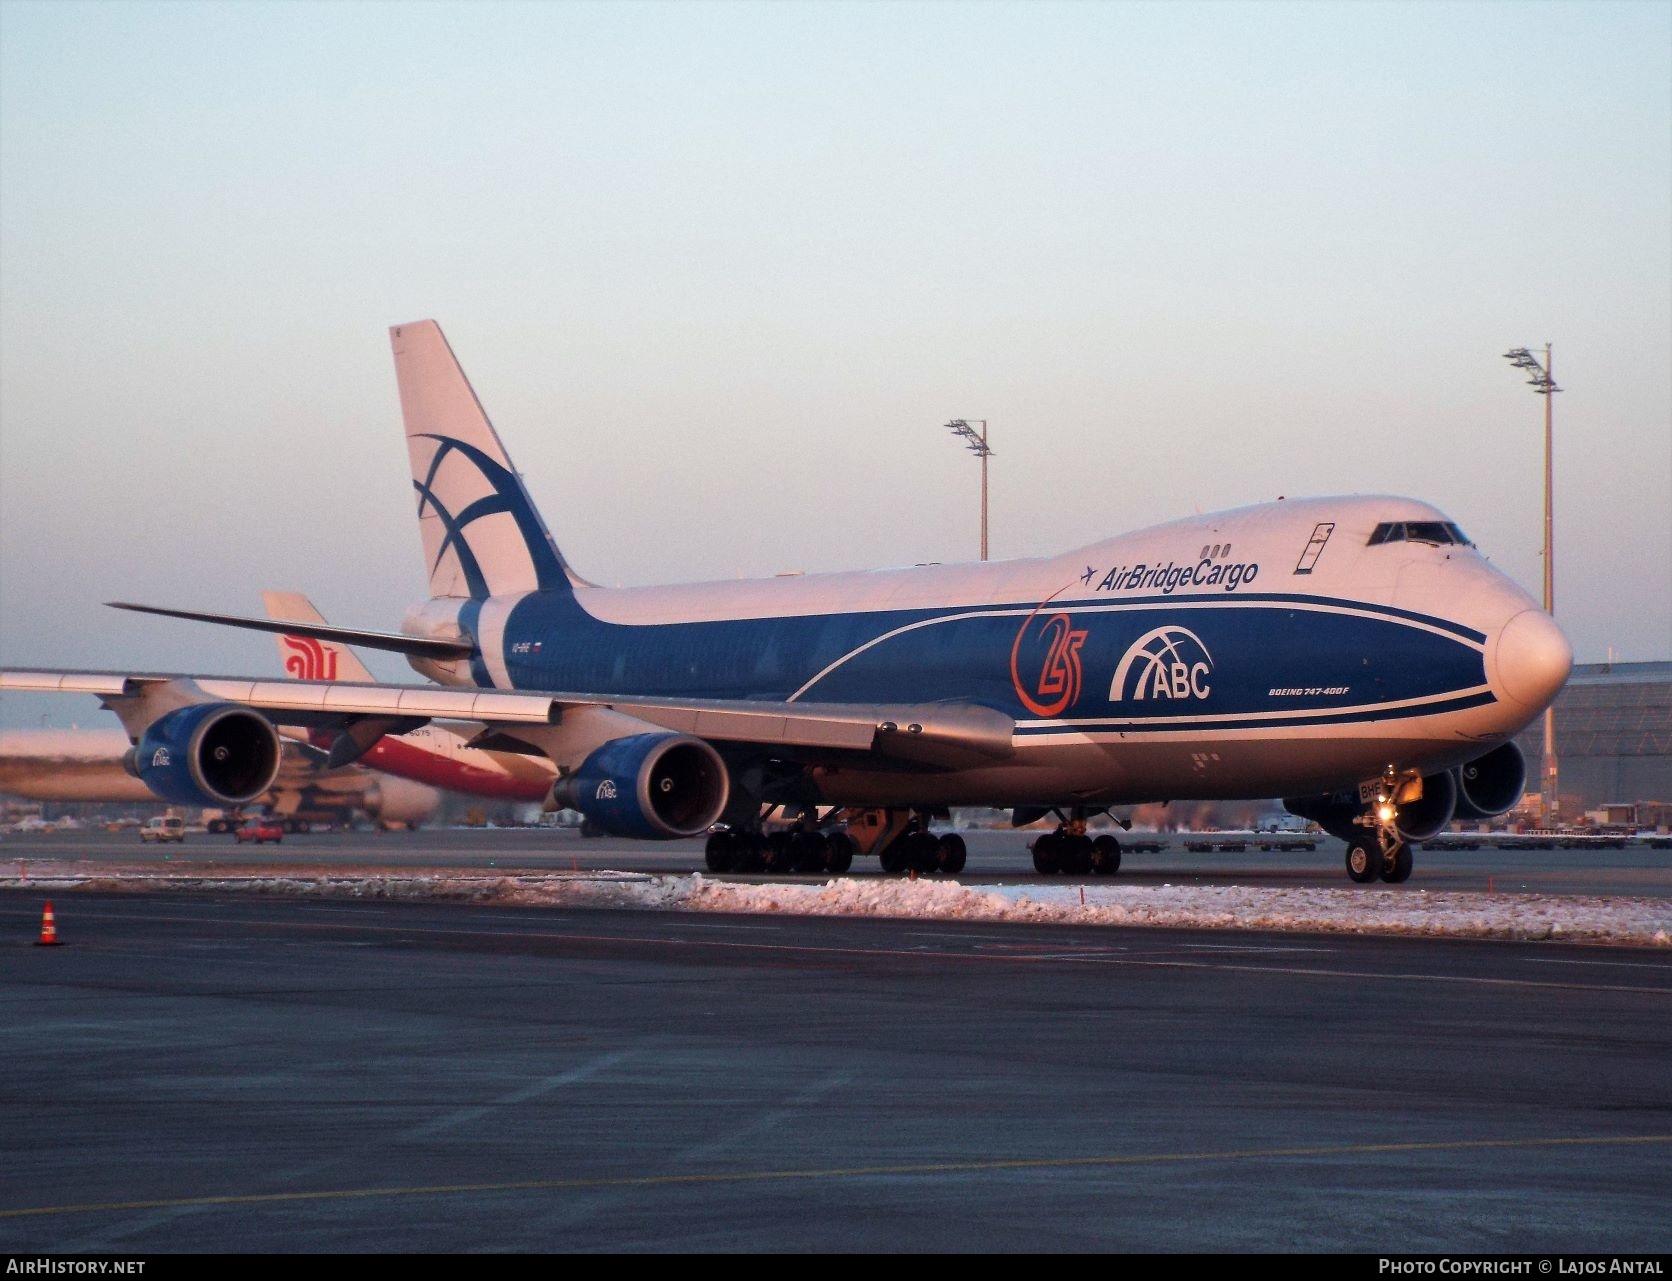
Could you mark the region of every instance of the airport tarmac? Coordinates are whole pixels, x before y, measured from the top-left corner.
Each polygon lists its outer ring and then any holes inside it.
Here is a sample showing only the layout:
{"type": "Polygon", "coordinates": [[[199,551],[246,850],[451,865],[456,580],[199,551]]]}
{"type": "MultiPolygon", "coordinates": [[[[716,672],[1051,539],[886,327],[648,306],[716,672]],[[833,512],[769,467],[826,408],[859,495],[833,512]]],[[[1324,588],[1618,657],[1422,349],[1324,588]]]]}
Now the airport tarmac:
{"type": "MultiPolygon", "coordinates": [[[[40,860],[181,866],[195,870],[272,868],[344,870],[348,868],[626,871],[649,873],[687,873],[703,870],[702,841],[647,842],[613,838],[582,838],[576,828],[520,829],[435,828],[411,832],[319,832],[289,836],[279,845],[241,846],[231,837],[192,833],[182,845],[143,845],[134,831],[111,833],[100,829],[50,833],[7,833],[0,837],[0,867],[15,872],[15,863],[40,860]]],[[[1484,849],[1469,851],[1417,851],[1412,878],[1402,886],[1377,886],[1384,889],[1672,897],[1672,850],[1645,848],[1540,851],[1484,849]]],[[[1341,841],[1320,836],[1316,851],[1259,851],[1193,853],[1183,848],[1185,837],[1173,835],[1162,853],[1126,853],[1117,878],[1083,878],[1087,884],[1249,885],[1279,888],[1348,886],[1341,841]]],[[[1023,878],[1061,885],[1072,878],[1037,876],[1027,846],[1038,832],[981,829],[964,831],[970,860],[959,880],[967,884],[1023,878]]],[[[852,875],[882,876],[876,858],[856,858],[852,875]]],[[[725,879],[822,881],[823,876],[759,877],[725,879]]],[[[1151,834],[1133,834],[1133,839],[1155,839],[1151,834]]]]}
{"type": "Polygon", "coordinates": [[[1138,1250],[1648,1252],[1672,1249],[1672,1085],[1672,957],[1666,951],[1474,942],[816,918],[775,919],[400,903],[78,893],[57,903],[63,948],[31,947],[40,895],[0,891],[0,964],[4,969],[0,1240],[9,1251],[670,1251],[1138,1250]]]}

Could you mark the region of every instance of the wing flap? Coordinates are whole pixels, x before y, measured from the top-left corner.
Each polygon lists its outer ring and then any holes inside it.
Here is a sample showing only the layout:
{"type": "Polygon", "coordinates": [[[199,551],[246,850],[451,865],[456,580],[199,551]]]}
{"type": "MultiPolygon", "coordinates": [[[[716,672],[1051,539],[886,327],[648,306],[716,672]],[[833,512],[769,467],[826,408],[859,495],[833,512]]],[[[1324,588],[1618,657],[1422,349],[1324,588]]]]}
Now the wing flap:
{"type": "Polygon", "coordinates": [[[771,745],[865,751],[872,747],[877,723],[865,708],[841,717],[831,717],[827,711],[786,713],[783,704],[740,704],[733,706],[645,702],[619,699],[606,705],[670,730],[712,740],[771,745]]]}

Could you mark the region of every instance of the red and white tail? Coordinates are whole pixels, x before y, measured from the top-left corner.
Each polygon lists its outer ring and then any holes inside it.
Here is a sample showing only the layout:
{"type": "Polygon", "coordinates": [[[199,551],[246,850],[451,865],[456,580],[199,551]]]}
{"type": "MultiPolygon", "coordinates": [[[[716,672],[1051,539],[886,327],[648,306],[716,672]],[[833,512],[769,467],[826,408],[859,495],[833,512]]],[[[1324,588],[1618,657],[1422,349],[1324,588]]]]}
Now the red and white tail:
{"type": "MultiPolygon", "coordinates": [[[[289,677],[304,680],[375,683],[376,679],[348,646],[337,642],[306,636],[279,634],[275,637],[284,670],[289,677]]],[[[323,624],[327,622],[303,593],[263,591],[263,599],[268,617],[298,622],[323,624]]]]}

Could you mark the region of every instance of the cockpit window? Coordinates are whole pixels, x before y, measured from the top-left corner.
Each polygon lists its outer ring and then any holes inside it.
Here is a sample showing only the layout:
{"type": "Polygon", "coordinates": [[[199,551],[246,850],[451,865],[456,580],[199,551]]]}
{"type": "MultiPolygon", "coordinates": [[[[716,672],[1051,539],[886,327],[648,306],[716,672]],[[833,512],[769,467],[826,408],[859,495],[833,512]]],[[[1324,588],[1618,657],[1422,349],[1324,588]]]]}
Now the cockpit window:
{"type": "Polygon", "coordinates": [[[1376,526],[1368,541],[1368,545],[1405,541],[1439,545],[1472,545],[1471,541],[1455,523],[1434,521],[1414,521],[1410,522],[1385,522],[1376,526]]]}

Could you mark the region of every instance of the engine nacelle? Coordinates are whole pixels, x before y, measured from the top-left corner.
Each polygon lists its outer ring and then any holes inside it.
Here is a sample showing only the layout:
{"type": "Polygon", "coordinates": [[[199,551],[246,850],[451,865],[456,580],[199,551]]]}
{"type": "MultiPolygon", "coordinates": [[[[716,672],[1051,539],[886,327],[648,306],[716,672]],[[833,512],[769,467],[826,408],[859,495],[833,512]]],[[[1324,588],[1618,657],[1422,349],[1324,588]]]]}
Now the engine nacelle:
{"type": "Polygon", "coordinates": [[[1284,798],[1282,804],[1289,813],[1316,823],[1326,832],[1344,841],[1350,841],[1367,830],[1354,822],[1365,811],[1354,793],[1335,793],[1316,796],[1284,798]]]}
{"type": "MultiPolygon", "coordinates": [[[[1422,797],[1398,805],[1397,828],[1402,839],[1419,842],[1430,839],[1441,831],[1451,819],[1458,804],[1458,787],[1450,771],[1422,777],[1422,797]]],[[[1356,820],[1368,811],[1353,792],[1338,792],[1319,796],[1286,798],[1282,802],[1288,812],[1315,822],[1331,835],[1349,842],[1371,830],[1356,820]]]]}
{"type": "Polygon", "coordinates": [[[1441,832],[1452,819],[1457,799],[1458,790],[1453,775],[1448,771],[1422,777],[1422,794],[1420,798],[1399,803],[1396,825],[1402,839],[1419,842],[1427,840],[1441,832]]]}
{"type": "Polygon", "coordinates": [[[441,794],[433,787],[405,778],[380,774],[363,796],[363,807],[371,818],[380,823],[414,826],[430,820],[440,806],[441,794]]]}
{"type": "Polygon", "coordinates": [[[645,733],[611,740],[591,753],[576,771],[556,781],[551,797],[556,806],[575,810],[612,835],[657,839],[674,839],[702,834],[717,821],[729,798],[729,775],[719,754],[702,739],[671,733],[645,733]]]}
{"type": "Polygon", "coordinates": [[[1512,740],[1455,770],[1458,795],[1456,811],[1458,817],[1472,819],[1494,818],[1514,807],[1522,797],[1526,780],[1525,760],[1518,746],[1512,740]]]}
{"type": "Polygon", "coordinates": [[[227,807],[248,804],[269,791],[279,771],[283,750],[278,732],[264,717],[245,707],[223,703],[204,703],[177,709],[150,724],[123,763],[161,799],[180,804],[227,807]]]}

